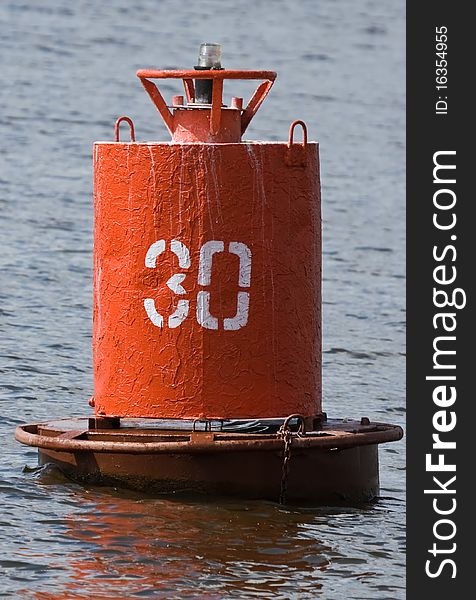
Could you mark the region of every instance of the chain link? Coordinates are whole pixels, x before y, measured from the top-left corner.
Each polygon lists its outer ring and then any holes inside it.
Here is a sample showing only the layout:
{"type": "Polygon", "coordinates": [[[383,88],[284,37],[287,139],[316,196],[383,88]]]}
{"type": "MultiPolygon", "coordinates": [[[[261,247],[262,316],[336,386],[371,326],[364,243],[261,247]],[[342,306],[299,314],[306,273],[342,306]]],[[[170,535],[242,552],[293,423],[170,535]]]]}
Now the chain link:
{"type": "Polygon", "coordinates": [[[283,462],[282,467],[281,483],[280,490],[279,503],[283,505],[286,503],[287,487],[290,463],[291,456],[292,434],[290,430],[286,427],[282,426],[278,432],[278,437],[282,438],[284,442],[283,462]]]}
{"type": "Polygon", "coordinates": [[[279,501],[280,504],[286,504],[288,480],[291,456],[291,450],[293,435],[290,429],[290,424],[293,419],[297,420],[299,424],[298,431],[296,435],[300,437],[305,435],[305,420],[303,416],[299,414],[292,414],[286,418],[277,433],[278,439],[283,439],[284,443],[283,461],[279,501]]]}

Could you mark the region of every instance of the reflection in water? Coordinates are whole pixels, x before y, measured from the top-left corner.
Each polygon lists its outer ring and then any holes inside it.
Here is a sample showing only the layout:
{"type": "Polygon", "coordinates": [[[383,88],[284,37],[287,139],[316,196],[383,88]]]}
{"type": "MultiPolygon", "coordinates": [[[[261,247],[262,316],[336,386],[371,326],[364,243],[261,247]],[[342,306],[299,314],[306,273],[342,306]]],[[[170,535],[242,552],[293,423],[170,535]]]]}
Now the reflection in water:
{"type": "Polygon", "coordinates": [[[309,516],[299,511],[291,511],[270,503],[237,503],[221,499],[204,502],[149,498],[145,499],[128,492],[96,489],[93,503],[84,496],[78,502],[77,512],[66,517],[67,536],[79,542],[81,549],[79,556],[73,545],[72,556],[63,557],[72,573],[63,587],[56,584],[54,592],[38,592],[35,597],[39,599],[121,597],[157,595],[164,597],[185,597],[194,581],[195,592],[205,598],[224,598],[236,592],[239,597],[267,597],[274,592],[296,591],[296,576],[301,590],[308,584],[315,590],[320,588],[319,573],[329,562],[329,548],[308,531],[309,516]]]}
{"type": "Polygon", "coordinates": [[[405,528],[394,529],[394,516],[402,511],[403,501],[389,495],[375,503],[353,508],[285,508],[271,502],[241,502],[220,498],[195,498],[147,497],[137,492],[101,487],[83,487],[67,480],[55,466],[46,466],[24,473],[28,479],[12,494],[30,497],[32,530],[21,530],[21,545],[0,564],[17,584],[16,592],[10,597],[46,600],[105,598],[109,599],[154,597],[167,598],[284,598],[314,599],[318,595],[330,600],[342,598],[392,600],[404,593],[404,582],[399,575],[404,569],[405,528]]]}

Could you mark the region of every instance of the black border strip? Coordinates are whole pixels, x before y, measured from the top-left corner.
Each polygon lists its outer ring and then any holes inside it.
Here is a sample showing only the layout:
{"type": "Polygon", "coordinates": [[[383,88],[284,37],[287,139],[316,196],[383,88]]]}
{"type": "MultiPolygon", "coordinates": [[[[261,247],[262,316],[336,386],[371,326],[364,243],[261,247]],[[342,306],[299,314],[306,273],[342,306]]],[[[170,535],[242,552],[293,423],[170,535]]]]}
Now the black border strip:
{"type": "MultiPolygon", "coordinates": [[[[408,411],[407,430],[408,471],[407,486],[407,597],[413,600],[428,596],[431,600],[471,597],[470,562],[474,552],[469,543],[473,529],[472,462],[475,452],[470,430],[476,398],[471,373],[476,372],[474,311],[476,219],[472,219],[475,192],[470,188],[470,178],[476,167],[471,164],[474,152],[470,147],[475,126],[471,109],[474,75],[470,66],[475,55],[473,25],[468,12],[463,13],[463,4],[436,1],[430,3],[407,2],[407,407],[408,411]],[[460,306],[466,297],[466,307],[435,306],[434,289],[443,291],[460,306]],[[436,60],[446,60],[447,88],[436,89],[436,76],[444,76],[444,71],[436,72],[436,60]],[[439,434],[439,439],[456,443],[456,448],[433,449],[434,434],[439,434]],[[443,460],[445,465],[455,465],[456,471],[439,471],[426,465],[426,454],[433,465],[443,460]],[[437,57],[438,29],[440,38],[446,28],[446,56],[437,57]],[[441,164],[457,166],[454,170],[442,168],[433,175],[435,160],[441,164]],[[451,204],[454,197],[455,206],[439,210],[434,204],[451,204]],[[445,226],[456,220],[452,228],[439,230],[433,221],[445,226]],[[451,350],[456,354],[435,354],[434,343],[438,350],[451,350]],[[455,379],[425,379],[431,377],[455,377],[455,379]],[[449,317],[434,317],[439,313],[448,313],[449,317]],[[437,431],[448,427],[448,432],[437,431]]],[[[442,293],[435,298],[439,305],[446,303],[442,293]]]]}

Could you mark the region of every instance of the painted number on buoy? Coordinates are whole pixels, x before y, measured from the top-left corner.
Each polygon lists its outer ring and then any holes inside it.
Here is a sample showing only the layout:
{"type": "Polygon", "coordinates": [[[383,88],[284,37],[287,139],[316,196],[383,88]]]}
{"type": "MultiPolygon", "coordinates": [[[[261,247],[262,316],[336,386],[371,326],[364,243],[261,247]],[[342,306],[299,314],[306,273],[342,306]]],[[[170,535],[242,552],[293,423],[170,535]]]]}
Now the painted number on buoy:
{"type": "MultiPolygon", "coordinates": [[[[213,256],[217,253],[225,252],[225,242],[213,240],[203,244],[200,250],[198,284],[205,288],[211,285],[212,264],[213,256]]],[[[251,280],[251,268],[252,254],[250,249],[246,244],[239,242],[230,242],[226,251],[239,257],[239,268],[238,285],[242,288],[249,288],[251,280]]],[[[223,329],[230,331],[238,330],[247,325],[249,312],[249,291],[239,291],[237,295],[237,307],[235,316],[223,319],[223,329]]],[[[210,313],[210,292],[205,289],[198,292],[197,297],[196,320],[203,328],[215,330],[219,328],[219,320],[210,313]]],[[[168,318],[167,323],[169,328],[176,328],[186,319],[189,313],[189,300],[181,298],[177,304],[176,310],[168,318]]],[[[189,250],[183,243],[173,239],[170,243],[170,249],[177,257],[180,269],[189,269],[191,263],[189,250]]],[[[166,250],[166,240],[158,240],[149,247],[145,259],[145,266],[149,268],[156,268],[157,258],[166,250]]],[[[155,301],[151,298],[146,298],[144,302],[144,307],[149,318],[156,327],[164,327],[165,321],[163,316],[156,310],[155,301]]],[[[178,295],[185,295],[187,290],[181,285],[187,275],[183,273],[176,273],[165,282],[171,291],[178,295]]]]}

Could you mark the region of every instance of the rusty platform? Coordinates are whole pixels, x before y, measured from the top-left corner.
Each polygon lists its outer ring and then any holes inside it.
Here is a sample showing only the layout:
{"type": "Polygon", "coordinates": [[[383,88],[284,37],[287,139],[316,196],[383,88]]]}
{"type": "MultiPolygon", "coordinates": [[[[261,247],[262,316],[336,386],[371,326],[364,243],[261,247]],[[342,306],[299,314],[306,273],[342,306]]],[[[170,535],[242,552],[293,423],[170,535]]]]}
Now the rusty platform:
{"type": "Polygon", "coordinates": [[[362,421],[326,421],[317,431],[278,431],[268,424],[254,426],[259,432],[229,431],[222,424],[217,428],[196,423],[175,428],[174,422],[132,419],[98,421],[85,418],[73,418],[45,423],[22,425],[17,428],[15,436],[18,441],[39,448],[39,464],[54,463],[68,476],[77,481],[122,486],[156,493],[199,493],[274,500],[283,499],[287,502],[342,503],[353,504],[374,499],[379,494],[378,462],[378,444],[398,440],[403,436],[402,429],[395,425],[362,421]]]}

